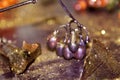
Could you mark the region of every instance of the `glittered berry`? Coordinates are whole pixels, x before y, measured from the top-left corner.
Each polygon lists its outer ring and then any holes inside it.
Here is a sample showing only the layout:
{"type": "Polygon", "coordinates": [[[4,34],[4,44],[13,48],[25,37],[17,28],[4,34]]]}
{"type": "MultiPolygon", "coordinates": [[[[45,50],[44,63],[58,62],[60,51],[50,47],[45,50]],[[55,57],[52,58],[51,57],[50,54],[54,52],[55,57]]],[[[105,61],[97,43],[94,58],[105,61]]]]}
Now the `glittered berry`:
{"type": "Polygon", "coordinates": [[[50,36],[52,37],[48,38],[47,43],[48,48],[51,50],[55,50],[57,43],[57,38],[54,36],[50,36]]]}
{"type": "Polygon", "coordinates": [[[84,55],[85,57],[86,52],[86,48],[83,46],[79,46],[79,47],[75,54],[74,55],[75,59],[81,59],[79,60],[83,59],[84,55]]]}
{"type": "Polygon", "coordinates": [[[65,59],[71,59],[73,56],[73,54],[70,50],[68,46],[69,45],[65,45],[65,47],[63,49],[63,54],[65,59]]]}
{"type": "Polygon", "coordinates": [[[61,43],[57,43],[56,50],[56,54],[61,57],[63,56],[63,49],[65,44],[61,43]]]}

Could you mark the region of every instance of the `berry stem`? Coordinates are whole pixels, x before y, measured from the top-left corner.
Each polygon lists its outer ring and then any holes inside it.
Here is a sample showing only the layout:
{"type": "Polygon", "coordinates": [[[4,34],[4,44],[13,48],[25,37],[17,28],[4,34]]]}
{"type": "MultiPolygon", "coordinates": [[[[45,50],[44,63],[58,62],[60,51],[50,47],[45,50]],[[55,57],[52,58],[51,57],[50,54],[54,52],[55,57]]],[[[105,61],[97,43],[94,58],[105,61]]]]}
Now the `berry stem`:
{"type": "Polygon", "coordinates": [[[72,15],[71,13],[62,1],[63,0],[59,0],[59,2],[68,15],[73,21],[76,20],[72,15]]]}

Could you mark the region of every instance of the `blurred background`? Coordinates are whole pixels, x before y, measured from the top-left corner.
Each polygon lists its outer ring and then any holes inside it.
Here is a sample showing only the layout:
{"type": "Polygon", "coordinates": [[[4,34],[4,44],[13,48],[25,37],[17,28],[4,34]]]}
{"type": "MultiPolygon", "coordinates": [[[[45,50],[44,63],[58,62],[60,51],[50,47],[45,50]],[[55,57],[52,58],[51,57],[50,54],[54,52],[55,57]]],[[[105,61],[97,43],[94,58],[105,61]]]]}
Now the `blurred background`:
{"type": "MultiPolygon", "coordinates": [[[[114,39],[116,43],[117,41],[119,45],[119,25],[120,24],[119,21],[120,21],[119,16],[119,5],[117,2],[120,0],[114,0],[107,1],[109,2],[111,1],[111,5],[113,4],[115,6],[108,6],[113,7],[109,9],[105,6],[105,2],[103,6],[102,2],[100,6],[100,1],[105,1],[107,0],[103,0],[82,0],[74,0],[67,1],[69,0],[65,0],[63,1],[68,8],[72,13],[75,18],[81,23],[85,25],[91,34],[90,36],[95,36],[93,35],[109,38],[114,41],[114,39]],[[92,6],[90,5],[90,1],[93,2],[92,6]],[[81,7],[84,6],[84,8],[81,7]],[[116,5],[115,3],[116,1],[116,5]],[[86,8],[85,6],[86,4],[86,8]]],[[[40,30],[44,29],[49,31],[55,30],[51,28],[57,28],[60,24],[64,24],[68,22],[69,20],[69,18],[65,12],[59,4],[57,0],[51,0],[53,1],[45,0],[38,0],[37,4],[34,5],[32,4],[20,7],[6,12],[1,13],[0,20],[0,29],[2,29],[17,28],[24,26],[32,26],[32,24],[35,28],[37,25],[40,29],[40,30]],[[48,26],[51,27],[50,30],[49,30],[48,26]]],[[[20,1],[16,0],[10,0],[14,3],[8,3],[8,5],[15,4],[15,3],[25,1],[23,0],[20,1]]],[[[106,2],[106,6],[107,5],[109,4],[106,2]]],[[[2,1],[0,2],[2,3],[2,1]]],[[[47,32],[46,30],[45,32],[47,32]]],[[[5,0],[6,1],[8,0],[5,0]]],[[[5,3],[4,1],[3,2],[5,3]]]]}
{"type": "MultiPolygon", "coordinates": [[[[0,14],[0,37],[4,37],[11,40],[15,40],[16,41],[16,45],[20,47],[22,46],[22,41],[24,40],[30,43],[37,42],[41,44],[42,48],[42,55],[38,57],[36,61],[30,67],[26,72],[24,75],[20,75],[16,77],[15,76],[11,76],[7,77],[8,80],[13,79],[18,79],[41,80],[77,80],[79,77],[79,73],[75,72],[73,68],[77,68],[72,65],[79,65],[74,60],[69,62],[70,61],[63,60],[63,58],[58,58],[55,53],[56,52],[51,52],[46,48],[46,44],[47,36],[51,33],[59,26],[63,24],[66,24],[70,19],[62,8],[57,0],[37,0],[39,1],[35,4],[31,4],[24,6],[11,10],[1,13],[0,14]]],[[[120,8],[120,0],[63,0],[63,1],[75,18],[81,23],[86,26],[90,34],[91,39],[98,39],[113,51],[113,53],[112,54],[116,56],[115,58],[119,63],[120,61],[120,13],[119,6],[120,8]]],[[[110,73],[108,76],[103,75],[101,71],[101,74],[96,75],[92,76],[93,77],[87,80],[119,80],[120,76],[116,76],[112,77],[110,73]]],[[[25,0],[0,0],[0,8],[3,8],[8,6],[14,4],[24,1],[25,0]]],[[[1,71],[1,77],[3,77],[3,79],[6,79],[5,74],[4,70],[2,73],[1,71]]]]}

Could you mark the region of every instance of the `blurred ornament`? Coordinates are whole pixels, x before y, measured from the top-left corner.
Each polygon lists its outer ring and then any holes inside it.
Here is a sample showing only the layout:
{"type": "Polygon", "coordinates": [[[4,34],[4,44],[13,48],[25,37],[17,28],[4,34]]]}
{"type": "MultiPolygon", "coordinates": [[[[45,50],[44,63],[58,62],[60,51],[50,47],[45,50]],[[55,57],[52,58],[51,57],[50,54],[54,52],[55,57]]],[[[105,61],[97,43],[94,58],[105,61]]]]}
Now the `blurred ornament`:
{"type": "Polygon", "coordinates": [[[82,11],[87,9],[88,8],[96,8],[94,9],[98,8],[102,8],[107,10],[110,11],[116,8],[117,7],[119,7],[120,0],[77,0],[76,4],[74,5],[74,9],[77,11],[82,11]]]}
{"type": "Polygon", "coordinates": [[[104,7],[108,4],[108,0],[87,0],[87,2],[89,7],[100,8],[104,7]]]}
{"type": "Polygon", "coordinates": [[[17,0],[0,0],[0,9],[3,8],[10,6],[17,3],[19,1],[17,0]]]}
{"type": "Polygon", "coordinates": [[[120,11],[118,11],[118,17],[120,20],[120,11]]]}
{"type": "Polygon", "coordinates": [[[81,11],[86,10],[88,6],[86,0],[78,0],[74,7],[75,10],[77,11],[81,11]]]}

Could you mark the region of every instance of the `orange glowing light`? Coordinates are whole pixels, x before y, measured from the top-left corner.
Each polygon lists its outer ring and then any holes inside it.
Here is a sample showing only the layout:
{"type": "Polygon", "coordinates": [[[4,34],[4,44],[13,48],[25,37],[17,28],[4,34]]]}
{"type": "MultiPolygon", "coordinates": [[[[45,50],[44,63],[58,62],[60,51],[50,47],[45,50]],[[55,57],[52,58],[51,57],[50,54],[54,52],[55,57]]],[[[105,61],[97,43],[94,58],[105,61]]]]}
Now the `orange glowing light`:
{"type": "Polygon", "coordinates": [[[7,7],[14,4],[18,2],[18,0],[0,0],[0,9],[3,8],[7,7]]]}

